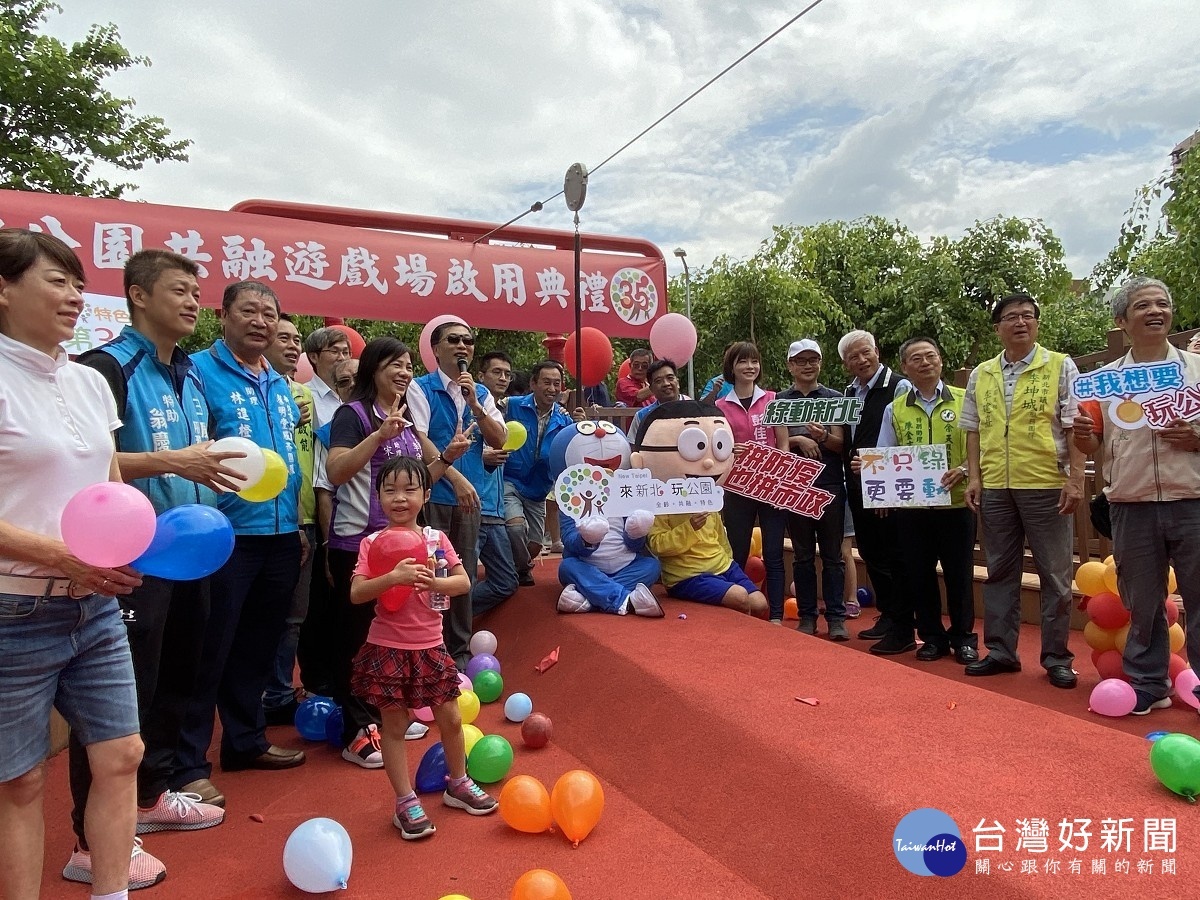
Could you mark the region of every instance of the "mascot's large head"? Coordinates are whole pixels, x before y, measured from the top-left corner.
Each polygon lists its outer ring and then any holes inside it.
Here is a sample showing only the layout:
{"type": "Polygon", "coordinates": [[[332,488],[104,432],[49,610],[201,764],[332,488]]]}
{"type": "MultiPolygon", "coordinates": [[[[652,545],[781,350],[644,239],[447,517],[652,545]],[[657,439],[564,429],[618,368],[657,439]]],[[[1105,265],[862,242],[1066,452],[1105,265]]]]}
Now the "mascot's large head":
{"type": "Polygon", "coordinates": [[[626,436],[617,425],[603,421],[586,421],[575,423],[559,432],[552,443],[549,458],[549,469],[557,475],[573,465],[586,464],[597,466],[611,471],[628,467],[630,459],[630,447],[626,436]]]}
{"type": "Polygon", "coordinates": [[[673,478],[710,477],[720,482],[734,465],[733,450],[734,440],[729,426],[720,409],[713,405],[693,400],[680,400],[660,404],[652,408],[642,420],[631,456],[631,467],[648,469],[657,480],[665,482],[673,478]]]}

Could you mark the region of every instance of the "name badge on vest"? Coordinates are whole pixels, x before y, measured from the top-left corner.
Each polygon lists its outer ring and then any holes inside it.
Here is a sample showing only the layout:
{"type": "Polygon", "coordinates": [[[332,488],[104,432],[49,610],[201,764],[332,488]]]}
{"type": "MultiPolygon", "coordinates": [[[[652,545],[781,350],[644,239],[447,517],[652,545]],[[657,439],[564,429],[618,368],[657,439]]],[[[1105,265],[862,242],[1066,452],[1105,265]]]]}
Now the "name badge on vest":
{"type": "Polygon", "coordinates": [[[947,423],[955,421],[957,417],[954,409],[943,409],[940,415],[942,421],[947,423]]]}

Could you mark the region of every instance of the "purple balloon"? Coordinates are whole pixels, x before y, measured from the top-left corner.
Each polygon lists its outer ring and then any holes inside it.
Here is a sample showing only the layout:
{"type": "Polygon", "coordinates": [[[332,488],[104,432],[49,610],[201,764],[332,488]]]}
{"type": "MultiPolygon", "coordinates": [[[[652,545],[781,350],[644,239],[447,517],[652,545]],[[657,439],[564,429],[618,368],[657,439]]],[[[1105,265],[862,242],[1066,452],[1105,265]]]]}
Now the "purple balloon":
{"type": "Polygon", "coordinates": [[[500,673],[501,669],[499,662],[496,657],[490,654],[477,654],[468,661],[465,672],[468,678],[473,680],[481,671],[490,670],[500,673]]]}

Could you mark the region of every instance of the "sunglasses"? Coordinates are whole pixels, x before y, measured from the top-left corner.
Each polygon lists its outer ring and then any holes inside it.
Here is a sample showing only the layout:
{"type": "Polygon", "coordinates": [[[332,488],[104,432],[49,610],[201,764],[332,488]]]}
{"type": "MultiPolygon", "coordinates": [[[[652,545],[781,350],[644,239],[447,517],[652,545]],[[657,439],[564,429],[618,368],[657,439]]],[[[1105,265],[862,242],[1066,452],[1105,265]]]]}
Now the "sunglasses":
{"type": "Polygon", "coordinates": [[[449,334],[444,337],[443,341],[452,345],[457,345],[474,346],[476,340],[473,335],[455,334],[449,334]]]}

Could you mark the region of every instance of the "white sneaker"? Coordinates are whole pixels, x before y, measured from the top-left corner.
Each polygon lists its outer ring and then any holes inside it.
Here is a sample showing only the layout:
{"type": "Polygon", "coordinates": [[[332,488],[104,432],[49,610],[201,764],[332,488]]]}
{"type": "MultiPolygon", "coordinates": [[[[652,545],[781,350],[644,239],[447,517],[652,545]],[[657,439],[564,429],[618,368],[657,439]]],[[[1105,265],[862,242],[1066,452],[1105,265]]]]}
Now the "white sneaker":
{"type": "Polygon", "coordinates": [[[628,599],[633,608],[635,615],[645,617],[662,618],[665,614],[661,606],[650,588],[642,583],[638,583],[630,594],[628,599]]]}
{"type": "Polygon", "coordinates": [[[580,594],[573,583],[564,588],[557,603],[557,610],[561,613],[583,613],[591,611],[592,607],[589,601],[580,594]]]}
{"type": "Polygon", "coordinates": [[[425,737],[429,730],[429,726],[418,721],[415,721],[410,723],[406,731],[405,740],[410,741],[419,740],[425,737]]]}
{"type": "Polygon", "coordinates": [[[373,769],[382,768],[384,764],[380,746],[380,737],[376,726],[372,724],[359,730],[355,738],[342,752],[342,758],[365,769],[373,769]]]}

